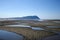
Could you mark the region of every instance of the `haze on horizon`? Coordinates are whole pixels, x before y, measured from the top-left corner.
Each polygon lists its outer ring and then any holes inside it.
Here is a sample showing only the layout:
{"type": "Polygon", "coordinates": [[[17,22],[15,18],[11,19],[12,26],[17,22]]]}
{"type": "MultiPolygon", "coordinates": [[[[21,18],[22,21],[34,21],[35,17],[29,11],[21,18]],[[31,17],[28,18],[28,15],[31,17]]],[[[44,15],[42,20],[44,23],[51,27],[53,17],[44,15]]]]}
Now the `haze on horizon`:
{"type": "Polygon", "coordinates": [[[43,19],[60,19],[60,0],[0,0],[0,18],[4,18],[13,17],[18,17],[29,16],[33,15],[31,16],[36,15],[40,18],[43,19]]]}

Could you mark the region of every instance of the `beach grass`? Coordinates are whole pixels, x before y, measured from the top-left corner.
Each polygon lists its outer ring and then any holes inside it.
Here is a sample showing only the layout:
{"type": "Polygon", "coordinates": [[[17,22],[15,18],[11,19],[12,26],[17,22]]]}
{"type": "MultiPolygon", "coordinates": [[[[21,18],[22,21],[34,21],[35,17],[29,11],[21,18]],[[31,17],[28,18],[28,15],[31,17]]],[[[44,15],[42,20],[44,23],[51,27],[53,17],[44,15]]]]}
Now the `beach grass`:
{"type": "MultiPolygon", "coordinates": [[[[31,40],[35,40],[36,38],[36,40],[41,39],[43,38],[54,34],[53,32],[50,32],[42,30],[36,31],[38,30],[33,30],[30,28],[24,28],[20,27],[22,28],[18,27],[0,27],[0,30],[6,30],[12,32],[14,32],[18,34],[22,34],[25,38],[25,40],[29,40],[27,39],[31,40]]],[[[56,28],[55,30],[57,30],[56,28]]],[[[59,28],[58,30],[60,30],[59,28]]]]}

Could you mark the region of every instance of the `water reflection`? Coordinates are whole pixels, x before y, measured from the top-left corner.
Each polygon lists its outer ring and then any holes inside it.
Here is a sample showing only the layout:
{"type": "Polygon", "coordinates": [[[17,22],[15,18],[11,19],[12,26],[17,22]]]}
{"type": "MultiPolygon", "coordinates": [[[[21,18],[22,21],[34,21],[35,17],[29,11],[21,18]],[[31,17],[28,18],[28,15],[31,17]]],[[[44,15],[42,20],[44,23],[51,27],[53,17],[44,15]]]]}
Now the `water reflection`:
{"type": "MultiPolygon", "coordinates": [[[[7,27],[21,27],[30,28],[34,30],[45,30],[43,28],[37,27],[32,27],[28,25],[21,25],[17,24],[19,25],[7,25],[7,27]]],[[[47,26],[45,27],[52,28],[60,28],[60,26],[47,26]]]]}
{"type": "Polygon", "coordinates": [[[12,27],[32,27],[28,25],[22,25],[16,24],[18,25],[7,25],[5,26],[12,27]]]}
{"type": "Polygon", "coordinates": [[[43,28],[37,27],[32,27],[28,25],[21,25],[17,24],[19,25],[7,25],[7,27],[20,27],[31,28],[33,30],[45,30],[43,28]]]}
{"type": "Polygon", "coordinates": [[[9,32],[4,30],[0,30],[0,40],[23,40],[23,36],[21,35],[15,34],[17,33],[9,32]]]}
{"type": "Polygon", "coordinates": [[[32,27],[33,30],[45,30],[43,28],[37,27],[32,27]]]}

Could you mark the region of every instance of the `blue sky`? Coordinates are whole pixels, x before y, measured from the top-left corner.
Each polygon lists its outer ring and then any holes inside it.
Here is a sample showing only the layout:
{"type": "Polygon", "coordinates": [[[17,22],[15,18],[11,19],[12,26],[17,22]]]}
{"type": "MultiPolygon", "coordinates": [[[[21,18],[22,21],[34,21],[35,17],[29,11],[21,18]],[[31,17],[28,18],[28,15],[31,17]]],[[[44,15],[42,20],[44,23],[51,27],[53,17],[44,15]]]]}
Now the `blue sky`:
{"type": "Polygon", "coordinates": [[[31,16],[32,14],[32,16],[35,15],[36,15],[42,19],[60,19],[60,0],[0,0],[0,18],[4,18],[7,17],[5,18],[10,17],[18,17],[27,16],[31,16]]]}

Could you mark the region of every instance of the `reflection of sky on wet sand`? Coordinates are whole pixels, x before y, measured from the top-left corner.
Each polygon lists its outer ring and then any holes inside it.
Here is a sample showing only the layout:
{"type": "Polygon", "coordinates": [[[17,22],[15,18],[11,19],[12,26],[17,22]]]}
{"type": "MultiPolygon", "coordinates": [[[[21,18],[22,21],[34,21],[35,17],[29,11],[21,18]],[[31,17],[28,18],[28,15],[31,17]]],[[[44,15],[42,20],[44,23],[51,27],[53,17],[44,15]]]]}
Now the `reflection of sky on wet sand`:
{"type": "Polygon", "coordinates": [[[23,40],[23,36],[21,35],[19,35],[15,33],[2,30],[0,30],[0,40],[23,40]]]}
{"type": "MultiPolygon", "coordinates": [[[[34,30],[45,30],[43,28],[37,27],[32,27],[28,25],[21,25],[17,24],[19,25],[7,25],[5,26],[12,27],[20,27],[31,28],[34,30]]],[[[52,28],[60,28],[60,26],[47,26],[45,27],[52,28]]]]}
{"type": "Polygon", "coordinates": [[[14,27],[21,27],[30,28],[34,30],[45,30],[43,28],[37,27],[32,27],[28,25],[7,25],[5,26],[14,27]]]}

